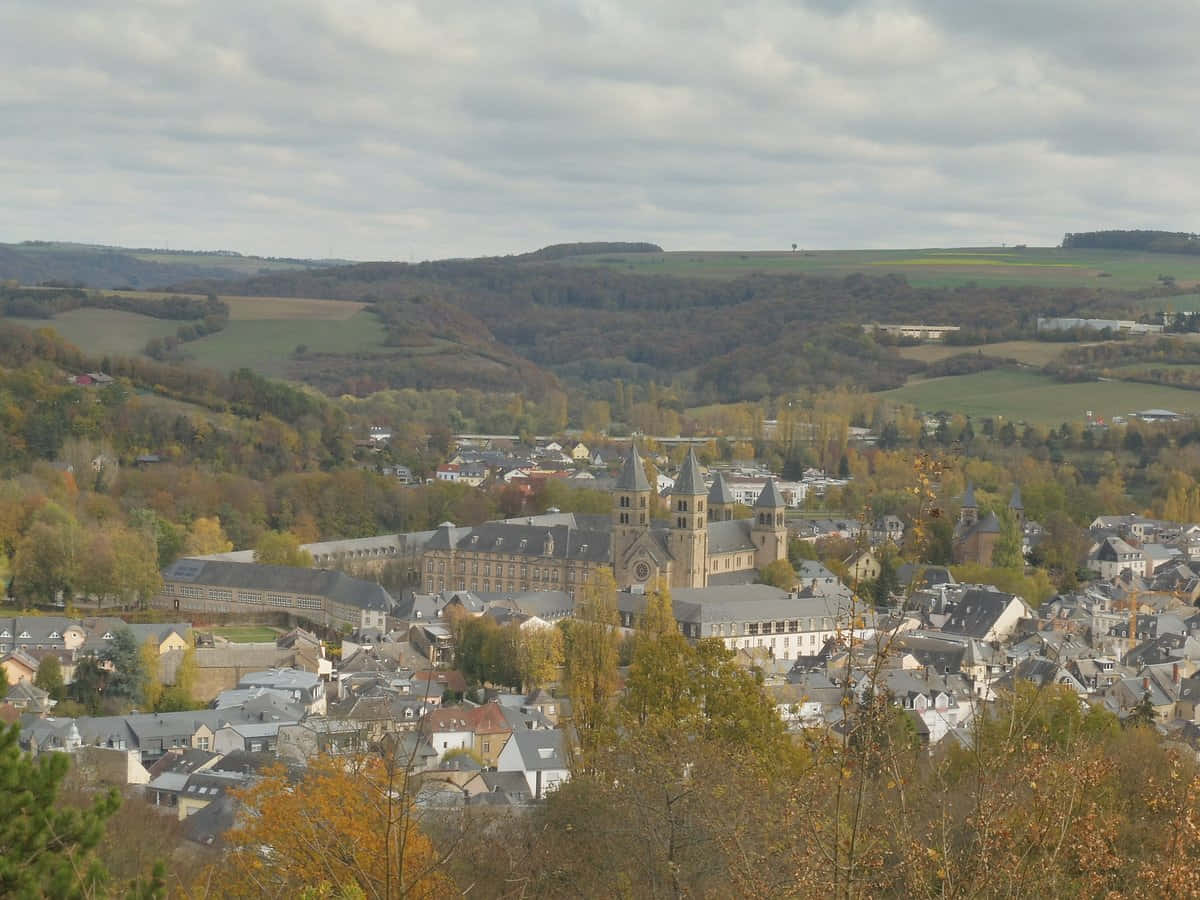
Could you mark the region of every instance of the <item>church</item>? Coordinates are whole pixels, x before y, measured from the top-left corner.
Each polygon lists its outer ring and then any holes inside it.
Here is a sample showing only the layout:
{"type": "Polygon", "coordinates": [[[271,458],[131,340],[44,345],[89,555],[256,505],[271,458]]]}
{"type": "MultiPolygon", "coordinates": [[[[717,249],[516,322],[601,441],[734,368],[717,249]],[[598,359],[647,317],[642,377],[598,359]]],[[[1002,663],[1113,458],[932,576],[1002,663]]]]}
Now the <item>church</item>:
{"type": "Polygon", "coordinates": [[[705,486],[694,451],[690,449],[670,494],[670,518],[665,522],[651,522],[652,492],[642,461],[635,444],[630,449],[613,491],[612,548],[613,569],[618,588],[645,586],[660,578],[673,588],[696,588],[753,582],[761,569],[776,560],[788,558],[784,500],[774,480],[769,478],[753,508],[753,518],[733,519],[734,497],[719,473],[710,488],[705,486]]]}

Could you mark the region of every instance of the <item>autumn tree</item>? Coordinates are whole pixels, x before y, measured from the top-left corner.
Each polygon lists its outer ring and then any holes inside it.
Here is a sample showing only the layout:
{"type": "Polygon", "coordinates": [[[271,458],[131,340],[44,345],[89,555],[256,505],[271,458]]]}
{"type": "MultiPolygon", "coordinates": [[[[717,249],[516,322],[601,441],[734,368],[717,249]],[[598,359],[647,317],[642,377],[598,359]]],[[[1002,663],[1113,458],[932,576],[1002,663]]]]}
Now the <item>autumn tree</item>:
{"type": "Polygon", "coordinates": [[[258,564],[304,568],[311,567],[313,563],[311,554],[300,547],[299,539],[292,532],[281,532],[267,531],[261,535],[255,547],[254,558],[258,564]]]}
{"type": "Polygon", "coordinates": [[[82,542],[82,533],[73,516],[56,504],[48,504],[40,510],[26,533],[17,545],[13,565],[14,592],[27,603],[50,603],[61,592],[69,596],[79,574],[79,559],[82,542]]]}
{"type": "Polygon", "coordinates": [[[403,781],[378,757],[345,760],[319,756],[310,762],[300,783],[292,785],[283,766],[269,768],[255,784],[237,793],[243,808],[235,827],[225,835],[230,851],[223,863],[222,891],[229,897],[297,896],[307,889],[340,890],[354,885],[370,898],[440,898],[455,895],[451,882],[440,870],[440,859],[429,839],[418,828],[403,781]]]}
{"type": "Polygon", "coordinates": [[[219,517],[215,516],[207,517],[201,517],[194,519],[184,541],[184,553],[189,556],[202,556],[230,552],[233,548],[233,544],[226,535],[219,517]]]}
{"type": "Polygon", "coordinates": [[[565,683],[571,702],[572,718],[579,743],[581,766],[591,769],[597,747],[604,742],[612,726],[612,704],[619,685],[618,664],[618,631],[619,619],[616,604],[616,583],[611,569],[601,566],[590,576],[581,589],[573,618],[568,625],[565,653],[565,683]]]}
{"type": "Polygon", "coordinates": [[[38,667],[34,680],[34,685],[49,693],[50,697],[55,700],[62,700],[65,696],[63,675],[61,665],[57,656],[51,654],[43,658],[38,667]]]}
{"type": "Polygon", "coordinates": [[[543,686],[556,679],[563,662],[564,643],[562,630],[553,626],[528,627],[521,630],[518,651],[518,661],[522,683],[526,691],[543,686]]]}
{"type": "Polygon", "coordinates": [[[788,559],[778,559],[764,566],[759,574],[758,581],[784,590],[791,590],[796,584],[796,573],[788,559]]]}

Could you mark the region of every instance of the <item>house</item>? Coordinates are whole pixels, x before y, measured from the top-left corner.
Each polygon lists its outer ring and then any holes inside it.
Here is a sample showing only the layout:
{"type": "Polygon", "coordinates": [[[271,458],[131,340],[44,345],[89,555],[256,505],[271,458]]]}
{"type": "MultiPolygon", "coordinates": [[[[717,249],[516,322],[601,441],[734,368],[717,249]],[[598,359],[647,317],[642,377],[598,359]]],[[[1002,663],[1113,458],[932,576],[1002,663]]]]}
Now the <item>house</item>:
{"type": "Polygon", "coordinates": [[[9,689],[4,701],[24,713],[44,717],[50,714],[57,701],[50,698],[49,693],[33,684],[31,680],[22,680],[9,689]]]}
{"type": "Polygon", "coordinates": [[[1144,577],[1150,574],[1148,559],[1142,550],[1134,547],[1118,536],[1105,537],[1089,556],[1087,566],[1098,571],[1102,580],[1116,579],[1125,570],[1129,570],[1136,575],[1144,577]]]}
{"type": "Polygon", "coordinates": [[[880,563],[871,550],[865,549],[852,554],[843,561],[846,568],[847,577],[853,585],[869,581],[873,581],[879,576],[881,569],[880,563]]]}
{"type": "Polygon", "coordinates": [[[590,450],[583,442],[579,442],[571,449],[571,457],[573,461],[580,462],[580,461],[587,462],[591,454],[590,450]]]}
{"type": "Polygon", "coordinates": [[[1033,617],[1032,611],[1022,599],[1014,595],[985,588],[973,588],[966,591],[941,628],[944,633],[962,635],[986,642],[1004,642],[1014,633],[1019,622],[1033,617]]]}
{"type": "Polygon", "coordinates": [[[217,754],[223,755],[238,751],[244,751],[250,753],[273,753],[277,747],[279,730],[282,726],[279,721],[267,722],[230,724],[218,729],[214,735],[213,746],[217,754]]]}
{"type": "Polygon", "coordinates": [[[39,661],[23,650],[18,649],[7,652],[0,660],[0,667],[3,671],[9,684],[32,683],[36,675],[39,665],[39,661]]]}
{"type": "Polygon", "coordinates": [[[421,723],[421,732],[438,754],[439,760],[444,759],[447,754],[456,751],[474,751],[474,725],[470,709],[458,706],[433,709],[421,723]]]}
{"type": "Polygon", "coordinates": [[[359,723],[323,717],[310,717],[302,722],[280,726],[277,738],[277,754],[282,761],[298,765],[306,765],[309,760],[318,755],[342,756],[364,752],[369,749],[369,743],[362,727],[359,723]]]}
{"type": "Polygon", "coordinates": [[[496,769],[500,772],[519,772],[524,775],[532,800],[541,800],[551,791],[567,781],[570,776],[565,744],[565,733],[556,729],[519,729],[514,731],[498,757],[496,769]]]}
{"type": "Polygon", "coordinates": [[[267,689],[281,693],[303,708],[305,715],[324,715],[326,711],[325,682],[316,674],[293,668],[275,668],[262,671],[249,673],[241,677],[238,684],[238,689],[267,689]]]}

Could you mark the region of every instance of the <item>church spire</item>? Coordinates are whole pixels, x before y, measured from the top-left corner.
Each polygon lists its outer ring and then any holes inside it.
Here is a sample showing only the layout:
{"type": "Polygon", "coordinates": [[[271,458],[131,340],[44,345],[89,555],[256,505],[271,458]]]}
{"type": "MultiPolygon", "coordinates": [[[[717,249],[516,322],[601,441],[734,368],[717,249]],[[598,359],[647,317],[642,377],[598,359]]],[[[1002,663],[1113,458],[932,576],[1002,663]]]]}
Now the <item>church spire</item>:
{"type": "Polygon", "coordinates": [[[615,487],[616,491],[639,492],[650,492],[650,486],[646,477],[644,465],[636,447],[636,443],[631,443],[630,449],[615,487]]]}

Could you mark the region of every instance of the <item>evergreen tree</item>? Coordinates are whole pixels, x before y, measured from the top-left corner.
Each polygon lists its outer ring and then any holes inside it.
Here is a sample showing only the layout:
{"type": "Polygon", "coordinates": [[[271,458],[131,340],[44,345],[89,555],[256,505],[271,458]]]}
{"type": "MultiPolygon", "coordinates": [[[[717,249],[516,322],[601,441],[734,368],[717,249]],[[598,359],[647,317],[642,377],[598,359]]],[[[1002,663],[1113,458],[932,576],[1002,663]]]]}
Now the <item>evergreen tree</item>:
{"type": "Polygon", "coordinates": [[[67,753],[48,753],[33,757],[22,752],[18,744],[19,728],[14,726],[0,732],[0,896],[72,898],[94,896],[107,877],[103,866],[94,858],[93,851],[103,835],[104,823],[118,808],[121,798],[112,789],[84,810],[58,803],[59,788],[71,765],[67,753]]]}

